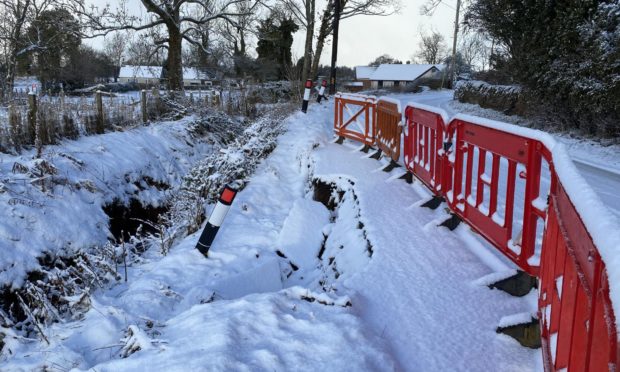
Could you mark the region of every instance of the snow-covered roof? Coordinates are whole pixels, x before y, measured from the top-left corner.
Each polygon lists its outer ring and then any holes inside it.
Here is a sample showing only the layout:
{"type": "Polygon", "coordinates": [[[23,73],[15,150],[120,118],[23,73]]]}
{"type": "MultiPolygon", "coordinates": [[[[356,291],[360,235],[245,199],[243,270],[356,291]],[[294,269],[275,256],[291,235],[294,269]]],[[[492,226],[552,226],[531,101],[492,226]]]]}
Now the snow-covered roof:
{"type": "Polygon", "coordinates": [[[207,73],[196,68],[190,67],[184,67],[183,70],[183,79],[186,80],[209,80],[211,79],[209,75],[207,73]]]}
{"type": "Polygon", "coordinates": [[[157,79],[161,78],[162,74],[162,66],[140,66],[128,65],[126,66],[122,66],[119,73],[119,78],[136,78],[157,79]]]}
{"type": "Polygon", "coordinates": [[[370,80],[377,81],[413,81],[417,79],[433,68],[433,67],[439,69],[440,65],[424,64],[381,64],[370,77],[370,80]]]}
{"type": "Polygon", "coordinates": [[[372,74],[374,73],[377,68],[378,67],[372,66],[356,66],[356,78],[359,79],[369,79],[372,74]]]}

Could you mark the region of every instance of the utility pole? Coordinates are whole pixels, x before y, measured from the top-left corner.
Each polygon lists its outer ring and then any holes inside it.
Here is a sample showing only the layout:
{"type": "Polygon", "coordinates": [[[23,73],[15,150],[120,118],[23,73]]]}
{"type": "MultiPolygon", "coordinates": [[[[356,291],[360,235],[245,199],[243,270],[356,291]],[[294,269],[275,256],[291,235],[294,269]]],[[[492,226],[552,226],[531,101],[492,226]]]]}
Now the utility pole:
{"type": "Polygon", "coordinates": [[[341,11],[341,0],[334,0],[334,13],[333,28],[332,53],[331,66],[330,83],[330,87],[329,91],[330,95],[334,95],[336,92],[336,81],[337,63],[338,41],[339,24],[341,11]]]}
{"type": "Polygon", "coordinates": [[[454,30],[453,47],[451,64],[450,73],[450,79],[453,89],[454,87],[456,67],[457,43],[458,34],[459,30],[459,17],[461,2],[461,0],[457,0],[456,11],[455,26],[454,30]]]}

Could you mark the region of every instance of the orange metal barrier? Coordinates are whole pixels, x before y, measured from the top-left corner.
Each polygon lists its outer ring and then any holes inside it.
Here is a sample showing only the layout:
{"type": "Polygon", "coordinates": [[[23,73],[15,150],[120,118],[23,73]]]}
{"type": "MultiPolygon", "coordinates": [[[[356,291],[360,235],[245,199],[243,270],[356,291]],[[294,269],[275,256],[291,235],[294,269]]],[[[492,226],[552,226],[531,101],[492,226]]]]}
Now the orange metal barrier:
{"type": "Polygon", "coordinates": [[[376,106],[376,99],[373,97],[349,94],[348,95],[340,94],[335,95],[335,111],[334,130],[337,136],[341,138],[346,138],[360,142],[368,146],[373,146],[375,142],[376,128],[375,124],[376,106]]]}
{"type": "Polygon", "coordinates": [[[402,128],[402,115],[399,103],[382,98],[378,100],[376,107],[377,116],[376,125],[377,128],[375,140],[378,148],[387,156],[395,162],[398,162],[400,155],[400,151],[402,128]]]}

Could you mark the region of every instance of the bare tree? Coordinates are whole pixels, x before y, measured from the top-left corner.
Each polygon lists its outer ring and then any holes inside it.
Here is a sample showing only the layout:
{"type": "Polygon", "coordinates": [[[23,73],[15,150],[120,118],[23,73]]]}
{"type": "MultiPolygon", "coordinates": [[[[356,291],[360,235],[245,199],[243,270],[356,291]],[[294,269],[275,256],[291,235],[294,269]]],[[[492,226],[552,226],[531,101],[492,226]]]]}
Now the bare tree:
{"type": "Polygon", "coordinates": [[[311,61],[313,53],[313,41],[315,29],[316,12],[316,0],[282,0],[283,5],[298,23],[305,32],[304,60],[302,69],[301,80],[304,81],[310,76],[311,61]]]}
{"type": "MultiPolygon", "coordinates": [[[[453,40],[452,55],[450,59],[452,61],[457,61],[457,47],[459,31],[460,21],[460,16],[461,6],[464,0],[456,0],[456,9],[446,4],[444,0],[428,0],[425,5],[421,6],[421,14],[426,15],[432,15],[436,8],[441,4],[443,4],[455,10],[454,33],[453,40]]],[[[450,81],[453,81],[455,78],[455,63],[450,63],[450,81]]],[[[443,80],[442,85],[443,87],[443,80]]]]}
{"type": "Polygon", "coordinates": [[[126,0],[122,0],[115,10],[108,5],[102,8],[93,7],[89,8],[83,4],[74,10],[84,19],[86,25],[90,31],[90,36],[106,35],[111,32],[121,30],[130,30],[139,31],[163,28],[165,32],[160,39],[154,41],[161,48],[167,49],[168,53],[167,61],[168,85],[170,90],[183,90],[182,65],[182,52],[183,40],[197,47],[202,48],[202,40],[196,39],[195,35],[200,33],[196,31],[202,26],[217,19],[221,19],[233,25],[237,25],[239,15],[251,13],[261,0],[253,0],[249,8],[240,13],[233,7],[246,0],[140,0],[150,17],[144,20],[130,14],[126,5],[126,0]]]}
{"type": "Polygon", "coordinates": [[[251,0],[245,0],[235,5],[235,10],[240,14],[235,25],[228,22],[218,22],[216,29],[217,35],[223,40],[223,44],[229,52],[229,57],[234,61],[236,75],[241,75],[251,62],[249,58],[250,43],[257,38],[257,28],[260,17],[260,13],[257,8],[252,12],[248,11],[252,6],[251,0]]]}
{"type": "Polygon", "coordinates": [[[127,49],[130,36],[127,32],[117,32],[106,38],[104,44],[104,52],[110,59],[113,63],[116,69],[119,71],[122,66],[124,59],[126,56],[127,49]]]}
{"type": "Polygon", "coordinates": [[[433,64],[438,64],[445,56],[447,52],[447,45],[446,47],[444,36],[438,32],[433,30],[430,34],[426,34],[420,31],[420,40],[418,44],[418,50],[413,59],[422,63],[433,64]]]}
{"type": "Polygon", "coordinates": [[[39,16],[43,12],[57,6],[72,3],[70,0],[0,0],[0,13],[3,19],[0,23],[0,41],[4,44],[4,48],[6,52],[5,61],[6,67],[5,88],[5,92],[8,97],[11,97],[16,76],[17,64],[18,58],[42,47],[40,42],[41,36],[39,33],[35,33],[36,40],[24,39],[24,36],[28,28],[39,16]]]}
{"type": "Polygon", "coordinates": [[[160,36],[154,35],[149,35],[153,32],[149,32],[148,34],[133,38],[128,44],[126,52],[126,59],[130,64],[137,65],[151,66],[164,64],[165,59],[164,50],[157,45],[154,44],[152,40],[156,39],[160,36]]]}
{"type": "MultiPolygon", "coordinates": [[[[341,11],[340,20],[347,19],[359,15],[382,16],[387,16],[395,13],[400,10],[400,0],[341,0],[341,11]]],[[[332,34],[334,21],[334,0],[328,0],[320,18],[320,24],[318,32],[316,46],[312,62],[310,76],[314,77],[317,73],[322,53],[328,37],[332,34]]]]}
{"type": "Polygon", "coordinates": [[[463,35],[459,44],[459,51],[464,63],[473,69],[477,66],[482,67],[486,61],[486,50],[488,49],[485,38],[481,33],[475,32],[471,32],[463,35]]]}

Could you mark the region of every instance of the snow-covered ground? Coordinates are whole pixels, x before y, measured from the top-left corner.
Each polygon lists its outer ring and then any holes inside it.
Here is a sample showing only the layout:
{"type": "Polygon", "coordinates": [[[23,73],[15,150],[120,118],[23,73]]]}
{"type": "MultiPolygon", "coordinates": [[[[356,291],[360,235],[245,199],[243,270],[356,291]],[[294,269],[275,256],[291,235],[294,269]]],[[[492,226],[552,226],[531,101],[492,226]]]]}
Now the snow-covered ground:
{"type": "Polygon", "coordinates": [[[41,159],[36,159],[34,150],[23,151],[20,155],[1,154],[0,159],[0,202],[7,207],[0,211],[0,285],[10,285],[16,288],[20,287],[26,274],[41,267],[38,259],[44,251],[53,254],[64,251],[68,254],[75,250],[94,245],[103,245],[109,237],[108,218],[101,207],[117,200],[124,203],[134,199],[145,205],[159,206],[168,198],[169,189],[178,186],[192,164],[210,152],[210,145],[190,132],[189,124],[194,118],[189,117],[181,121],[161,123],[120,132],[112,132],[101,135],[83,137],[75,141],[65,140],[58,145],[45,147],[41,159]],[[163,187],[149,187],[149,184],[166,185],[163,187]]]}
{"type": "MultiPolygon", "coordinates": [[[[492,249],[481,244],[465,225],[452,232],[437,225],[449,216],[441,209],[434,211],[419,207],[430,195],[418,182],[411,185],[397,179],[403,170],[386,173],[379,170],[382,164],[357,151],[355,143],[332,144],[333,101],[321,106],[312,104],[307,115],[295,114],[284,122],[288,131],[280,137],[277,148],[260,166],[246,188],[239,194],[206,259],[194,247],[200,233],[189,236],[163,257],[156,248],[146,252],[140,263],[130,267],[128,282],[94,292],[84,318],[57,323],[42,329],[51,343],[7,335],[0,370],[29,370],[46,367],[51,370],[141,371],[148,370],[363,370],[466,371],[490,369],[500,371],[541,370],[541,351],[522,348],[516,341],[495,331],[500,324],[536,311],[536,293],[519,299],[485,285],[515,271],[511,264],[492,249]],[[338,189],[332,194],[339,202],[333,212],[314,199],[313,181],[333,185],[338,189]]],[[[430,103],[443,99],[444,92],[405,97],[430,103]]],[[[91,146],[93,159],[104,154],[91,146]]]]}

